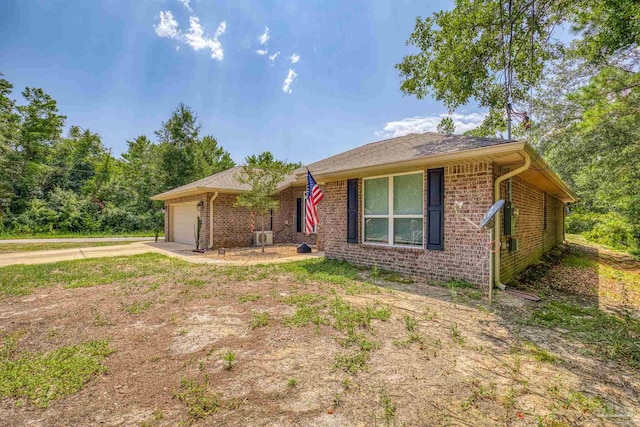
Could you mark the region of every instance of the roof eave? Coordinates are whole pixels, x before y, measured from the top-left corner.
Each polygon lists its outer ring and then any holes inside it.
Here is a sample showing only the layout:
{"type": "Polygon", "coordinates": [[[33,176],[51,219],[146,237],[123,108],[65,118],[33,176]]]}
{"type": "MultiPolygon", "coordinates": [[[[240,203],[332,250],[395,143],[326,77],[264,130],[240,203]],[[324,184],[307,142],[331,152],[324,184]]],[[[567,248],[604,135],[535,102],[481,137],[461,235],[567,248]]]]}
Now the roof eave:
{"type": "Polygon", "coordinates": [[[237,194],[242,193],[248,190],[230,189],[226,188],[204,187],[194,187],[188,189],[177,191],[172,190],[167,192],[152,196],[151,199],[154,200],[163,201],[205,193],[211,193],[215,192],[224,193],[237,194]]]}
{"type": "MultiPolygon", "coordinates": [[[[511,153],[523,150],[526,142],[518,141],[503,144],[491,146],[440,154],[425,156],[405,161],[384,163],[360,168],[352,168],[323,173],[322,170],[316,171],[311,170],[316,181],[326,181],[336,177],[341,177],[347,175],[360,175],[370,173],[374,173],[379,170],[394,167],[411,167],[462,160],[467,160],[474,157],[511,153]]],[[[306,172],[296,176],[298,182],[306,180],[306,172]]]]}
{"type": "Polygon", "coordinates": [[[554,172],[548,164],[536,150],[529,144],[525,143],[524,149],[534,160],[539,167],[540,172],[563,192],[564,192],[566,196],[562,201],[568,203],[578,202],[578,198],[574,191],[554,172]]]}

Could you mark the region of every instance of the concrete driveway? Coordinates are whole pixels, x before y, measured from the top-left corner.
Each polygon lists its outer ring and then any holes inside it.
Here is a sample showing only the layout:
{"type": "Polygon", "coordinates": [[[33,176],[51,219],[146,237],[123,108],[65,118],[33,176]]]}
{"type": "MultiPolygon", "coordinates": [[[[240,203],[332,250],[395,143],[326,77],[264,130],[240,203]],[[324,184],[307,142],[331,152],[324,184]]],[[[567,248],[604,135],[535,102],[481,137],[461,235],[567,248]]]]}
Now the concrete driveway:
{"type": "MultiPolygon", "coordinates": [[[[155,237],[113,237],[93,238],[87,237],[89,238],[57,238],[35,239],[4,239],[0,240],[0,244],[18,244],[41,243],[63,243],[67,242],[78,243],[101,242],[124,242],[147,241],[154,241],[155,237]]],[[[159,241],[165,240],[163,237],[159,237],[159,241]]]]}
{"type": "Polygon", "coordinates": [[[193,246],[172,242],[138,242],[121,245],[38,251],[0,254],[0,267],[21,264],[43,264],[61,261],[104,257],[127,256],[153,252],[181,259],[188,262],[224,265],[247,265],[296,261],[324,256],[323,252],[317,252],[291,257],[268,260],[235,261],[205,257],[201,254],[192,252],[193,246]]]}

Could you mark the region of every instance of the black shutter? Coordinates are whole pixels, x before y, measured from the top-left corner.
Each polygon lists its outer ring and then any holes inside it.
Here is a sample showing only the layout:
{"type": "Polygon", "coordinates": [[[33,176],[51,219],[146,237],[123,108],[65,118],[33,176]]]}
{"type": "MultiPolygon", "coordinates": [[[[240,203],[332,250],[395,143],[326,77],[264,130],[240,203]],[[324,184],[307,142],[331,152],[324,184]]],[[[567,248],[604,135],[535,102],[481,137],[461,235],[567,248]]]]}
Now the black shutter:
{"type": "Polygon", "coordinates": [[[347,243],[357,243],[358,205],[358,179],[349,179],[347,182],[347,243]]]}
{"type": "Polygon", "coordinates": [[[296,232],[302,232],[302,198],[297,198],[296,201],[296,232]]]}
{"type": "Polygon", "coordinates": [[[444,238],[444,168],[437,169],[429,169],[428,172],[427,216],[427,249],[438,250],[444,250],[443,242],[444,238]]]}

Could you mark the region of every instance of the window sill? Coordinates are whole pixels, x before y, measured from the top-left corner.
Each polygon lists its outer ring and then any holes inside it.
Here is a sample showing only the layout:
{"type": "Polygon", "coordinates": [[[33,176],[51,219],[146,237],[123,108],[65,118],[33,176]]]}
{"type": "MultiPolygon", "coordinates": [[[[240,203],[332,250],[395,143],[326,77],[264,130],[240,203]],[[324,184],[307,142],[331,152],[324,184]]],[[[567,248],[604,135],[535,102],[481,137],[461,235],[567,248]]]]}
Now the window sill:
{"type": "Polygon", "coordinates": [[[411,246],[393,245],[385,244],[369,243],[365,242],[358,245],[361,247],[370,249],[374,248],[384,250],[402,251],[411,252],[422,252],[426,250],[423,246],[411,246]]]}

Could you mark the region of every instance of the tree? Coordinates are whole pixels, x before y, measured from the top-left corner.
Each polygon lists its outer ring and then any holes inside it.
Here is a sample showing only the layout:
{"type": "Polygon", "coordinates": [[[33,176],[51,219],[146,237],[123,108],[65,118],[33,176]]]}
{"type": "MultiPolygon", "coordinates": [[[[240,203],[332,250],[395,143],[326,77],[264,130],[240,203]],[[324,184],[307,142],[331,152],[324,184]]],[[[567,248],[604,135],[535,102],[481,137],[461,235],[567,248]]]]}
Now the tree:
{"type": "Polygon", "coordinates": [[[0,231],[4,226],[4,213],[6,208],[10,203],[14,195],[14,185],[20,175],[16,171],[19,159],[15,150],[15,146],[20,132],[20,117],[15,110],[15,103],[10,97],[13,87],[11,83],[3,78],[3,74],[0,72],[0,231]]]}
{"type": "Polygon", "coordinates": [[[450,117],[443,117],[439,124],[437,126],[437,132],[442,134],[449,135],[453,134],[455,131],[455,125],[453,119],[450,117]]]}
{"type": "Polygon", "coordinates": [[[197,143],[201,126],[197,122],[197,116],[191,109],[181,102],[174,110],[169,120],[162,123],[161,129],[156,131],[159,147],[160,167],[164,174],[163,185],[164,190],[184,185],[197,179],[195,174],[196,152],[195,147],[197,143]]]}
{"type": "Polygon", "coordinates": [[[275,159],[272,153],[267,151],[257,155],[252,155],[247,157],[240,173],[236,178],[240,183],[250,185],[250,191],[240,194],[237,198],[235,206],[244,207],[260,215],[261,221],[261,240],[262,252],[264,252],[265,245],[264,230],[264,220],[271,210],[277,210],[279,207],[279,202],[275,197],[277,194],[279,185],[283,182],[285,176],[295,170],[299,165],[275,159]]]}
{"type": "Polygon", "coordinates": [[[506,130],[505,115],[507,99],[514,109],[521,112],[527,111],[530,101],[529,90],[540,82],[545,65],[566,55],[583,58],[593,63],[605,63],[612,55],[632,50],[640,39],[640,24],[637,19],[627,19],[638,14],[640,7],[634,0],[583,0],[577,1],[551,0],[456,0],[453,10],[437,12],[425,19],[417,18],[414,30],[407,43],[418,48],[418,53],[405,56],[402,62],[396,65],[402,78],[401,91],[421,99],[431,94],[451,111],[473,100],[490,113],[482,128],[494,134],[506,130]],[[575,30],[576,40],[569,45],[553,38],[554,31],[565,23],[575,30]]]}
{"type": "Polygon", "coordinates": [[[177,187],[229,168],[235,165],[228,152],[218,145],[216,140],[211,136],[200,137],[201,126],[197,120],[197,116],[191,108],[181,103],[174,110],[169,120],[163,123],[161,129],[155,132],[158,139],[159,170],[163,173],[162,182],[162,191],[177,187]]]}

